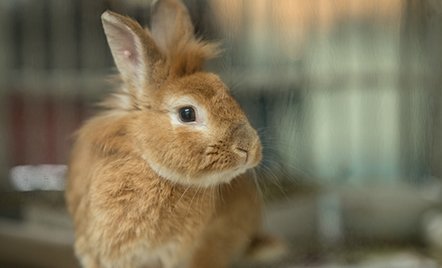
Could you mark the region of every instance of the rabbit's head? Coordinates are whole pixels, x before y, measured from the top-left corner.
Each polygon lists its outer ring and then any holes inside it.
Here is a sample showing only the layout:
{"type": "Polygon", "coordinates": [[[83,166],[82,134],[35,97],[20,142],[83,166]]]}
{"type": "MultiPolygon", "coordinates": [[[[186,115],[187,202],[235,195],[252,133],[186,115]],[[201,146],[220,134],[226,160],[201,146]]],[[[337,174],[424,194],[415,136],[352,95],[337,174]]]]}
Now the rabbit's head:
{"type": "Polygon", "coordinates": [[[130,119],[127,135],[135,145],[137,152],[157,174],[176,183],[201,186],[210,186],[229,181],[238,175],[257,165],[261,159],[261,144],[258,136],[238,104],[231,96],[227,87],[216,74],[201,71],[205,60],[218,54],[216,45],[203,42],[194,36],[194,30],[186,7],[178,0],[158,0],[153,8],[152,25],[150,30],[144,29],[132,19],[107,11],[101,16],[105,32],[114,60],[123,80],[122,90],[114,99],[113,109],[126,113],[130,119]]]}

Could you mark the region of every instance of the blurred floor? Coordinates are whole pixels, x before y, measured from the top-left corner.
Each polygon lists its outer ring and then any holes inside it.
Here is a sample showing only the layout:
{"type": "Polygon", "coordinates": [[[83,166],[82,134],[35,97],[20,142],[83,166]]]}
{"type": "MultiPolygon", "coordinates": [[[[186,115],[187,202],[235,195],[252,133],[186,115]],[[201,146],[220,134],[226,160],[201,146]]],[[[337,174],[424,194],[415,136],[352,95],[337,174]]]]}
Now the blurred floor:
{"type": "MultiPolygon", "coordinates": [[[[235,267],[260,268],[408,268],[433,268],[441,266],[430,255],[426,245],[415,240],[411,237],[404,236],[397,223],[393,222],[379,222],[369,208],[372,202],[361,193],[353,189],[346,197],[353,206],[353,210],[357,206],[365,212],[365,216],[372,219],[364,228],[373,227],[372,233],[381,224],[388,229],[398,225],[396,235],[389,238],[397,242],[383,242],[376,238],[375,234],[356,234],[362,232],[352,227],[345,227],[352,229],[357,238],[353,238],[352,242],[345,241],[341,243],[324,245],[318,235],[317,208],[318,193],[313,192],[292,194],[281,200],[274,201],[266,208],[266,221],[267,229],[287,239],[290,245],[290,255],[279,263],[255,265],[256,264],[240,265],[235,267]],[[365,201],[364,205],[357,202],[358,198],[365,201]]],[[[72,226],[68,216],[62,204],[62,192],[41,193],[17,193],[22,196],[14,199],[6,197],[7,204],[13,204],[17,199],[21,208],[20,215],[14,219],[0,218],[0,267],[11,268],[74,268],[78,266],[71,247],[73,240],[72,226]]],[[[396,212],[395,218],[399,221],[407,221],[406,217],[411,217],[422,212],[417,208],[412,208],[408,203],[418,203],[415,198],[405,191],[404,196],[411,196],[407,200],[399,197],[399,193],[388,195],[393,197],[398,203],[386,201],[396,212]]],[[[387,195],[378,189],[376,199],[387,195]]],[[[352,222],[356,222],[353,213],[350,209],[352,222]]],[[[409,225],[409,229],[418,227],[409,225]]]]}

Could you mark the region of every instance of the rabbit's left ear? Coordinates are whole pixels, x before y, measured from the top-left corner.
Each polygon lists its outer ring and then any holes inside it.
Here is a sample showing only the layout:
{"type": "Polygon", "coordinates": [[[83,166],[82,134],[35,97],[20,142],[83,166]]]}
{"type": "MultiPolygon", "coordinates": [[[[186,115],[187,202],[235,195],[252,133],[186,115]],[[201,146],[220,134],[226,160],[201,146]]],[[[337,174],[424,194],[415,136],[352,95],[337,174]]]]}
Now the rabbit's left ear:
{"type": "Polygon", "coordinates": [[[186,7],[180,0],[158,0],[154,2],[153,8],[151,28],[152,35],[156,43],[162,52],[169,59],[169,76],[180,76],[193,73],[202,69],[204,63],[207,59],[215,57],[219,54],[218,44],[204,42],[194,36],[194,28],[192,24],[190,16],[186,7]]]}
{"type": "Polygon", "coordinates": [[[110,11],[105,11],[101,17],[106,37],[113,57],[116,65],[124,81],[131,86],[135,91],[130,93],[136,95],[133,97],[139,97],[140,93],[145,89],[147,85],[152,83],[155,78],[154,76],[156,72],[155,68],[158,68],[159,64],[162,60],[162,56],[158,48],[150,34],[135,21],[129,18],[110,11]]]}
{"type": "Polygon", "coordinates": [[[178,0],[156,0],[153,6],[151,29],[153,37],[158,45],[164,52],[169,53],[175,49],[180,42],[186,42],[194,39],[194,30],[188,10],[182,2],[178,0]]]}

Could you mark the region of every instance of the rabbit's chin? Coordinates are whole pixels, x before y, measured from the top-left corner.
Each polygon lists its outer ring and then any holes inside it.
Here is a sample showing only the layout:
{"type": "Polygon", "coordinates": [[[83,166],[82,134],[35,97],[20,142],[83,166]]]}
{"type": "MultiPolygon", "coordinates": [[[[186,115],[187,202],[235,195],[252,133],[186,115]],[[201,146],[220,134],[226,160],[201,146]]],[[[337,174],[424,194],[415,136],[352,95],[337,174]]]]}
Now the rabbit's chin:
{"type": "Polygon", "coordinates": [[[210,187],[230,182],[236,177],[244,173],[249,169],[253,167],[246,165],[226,170],[218,171],[209,171],[199,175],[185,174],[179,173],[154,163],[151,161],[147,161],[152,170],[160,176],[165,179],[177,184],[194,186],[197,187],[210,187]]]}

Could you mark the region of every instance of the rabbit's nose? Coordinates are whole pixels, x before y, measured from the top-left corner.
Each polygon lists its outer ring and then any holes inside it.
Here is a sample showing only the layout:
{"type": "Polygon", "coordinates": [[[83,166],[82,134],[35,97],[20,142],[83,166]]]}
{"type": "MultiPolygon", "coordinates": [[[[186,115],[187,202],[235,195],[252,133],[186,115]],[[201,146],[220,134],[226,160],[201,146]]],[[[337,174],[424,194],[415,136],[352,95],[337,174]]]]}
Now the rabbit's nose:
{"type": "Polygon", "coordinates": [[[251,158],[254,154],[254,145],[258,139],[257,135],[253,128],[248,124],[244,122],[238,122],[240,123],[233,124],[230,129],[230,133],[232,144],[232,151],[235,153],[246,163],[250,162],[251,158]]]}
{"type": "Polygon", "coordinates": [[[254,139],[254,130],[249,124],[242,122],[234,124],[230,126],[230,138],[233,144],[234,144],[234,148],[240,148],[240,149],[248,151],[250,148],[251,144],[254,139]]]}

